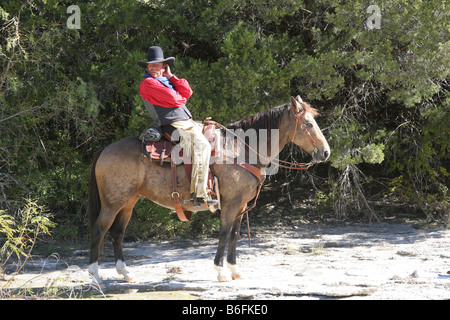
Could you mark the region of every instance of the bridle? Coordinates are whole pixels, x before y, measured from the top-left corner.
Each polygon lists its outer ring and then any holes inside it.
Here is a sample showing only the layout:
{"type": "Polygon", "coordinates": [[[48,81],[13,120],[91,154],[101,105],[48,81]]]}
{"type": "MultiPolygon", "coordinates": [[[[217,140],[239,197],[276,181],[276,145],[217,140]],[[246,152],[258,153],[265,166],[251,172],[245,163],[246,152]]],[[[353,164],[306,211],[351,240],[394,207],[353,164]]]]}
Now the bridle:
{"type": "MultiPolygon", "coordinates": [[[[311,135],[301,117],[303,115],[307,112],[304,108],[299,112],[295,113],[294,109],[291,104],[290,110],[296,122],[295,124],[294,133],[290,141],[290,142],[294,142],[297,133],[297,129],[300,122],[300,126],[308,138],[311,143],[313,147],[312,156],[318,151],[315,140],[311,135]]],[[[276,159],[277,163],[276,164],[281,167],[289,169],[298,170],[307,170],[311,165],[312,167],[313,162],[307,163],[293,163],[281,160],[276,159]]]]}
{"type": "Polygon", "coordinates": [[[314,156],[314,154],[318,152],[317,146],[315,141],[309,132],[306,127],[306,125],[301,118],[302,115],[305,114],[306,110],[302,109],[301,111],[296,114],[293,107],[291,105],[291,111],[294,117],[296,122],[293,136],[291,140],[293,143],[297,132],[297,128],[299,123],[304,132],[310,141],[313,147],[312,156],[314,156]]]}

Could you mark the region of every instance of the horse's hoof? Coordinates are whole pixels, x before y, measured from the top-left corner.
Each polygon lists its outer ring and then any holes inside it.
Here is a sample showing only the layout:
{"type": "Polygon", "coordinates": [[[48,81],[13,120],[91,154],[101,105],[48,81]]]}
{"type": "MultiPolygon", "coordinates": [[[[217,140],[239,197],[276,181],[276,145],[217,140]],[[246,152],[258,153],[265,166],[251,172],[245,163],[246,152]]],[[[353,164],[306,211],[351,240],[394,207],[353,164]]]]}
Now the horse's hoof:
{"type": "Polygon", "coordinates": [[[124,277],[124,281],[127,283],[133,283],[134,281],[133,277],[124,277]]]}
{"type": "Polygon", "coordinates": [[[229,281],[227,277],[228,276],[219,275],[218,278],[219,281],[222,282],[227,282],[229,281]]]}
{"type": "Polygon", "coordinates": [[[105,284],[100,280],[94,279],[93,280],[91,284],[91,287],[95,288],[99,290],[102,290],[106,288],[105,284]]]}
{"type": "Polygon", "coordinates": [[[242,278],[241,274],[237,273],[233,273],[231,276],[233,280],[242,279],[242,278]]]}

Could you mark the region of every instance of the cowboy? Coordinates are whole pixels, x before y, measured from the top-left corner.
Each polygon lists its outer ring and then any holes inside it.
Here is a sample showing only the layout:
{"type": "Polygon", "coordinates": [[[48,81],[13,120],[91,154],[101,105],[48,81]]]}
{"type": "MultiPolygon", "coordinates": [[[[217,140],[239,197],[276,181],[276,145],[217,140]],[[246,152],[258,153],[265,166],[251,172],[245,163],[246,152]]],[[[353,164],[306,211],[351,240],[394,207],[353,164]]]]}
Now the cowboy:
{"type": "Polygon", "coordinates": [[[186,106],[186,102],[193,92],[187,80],[179,78],[172,74],[170,67],[176,59],[173,57],[164,58],[163,50],[157,46],[153,46],[148,49],[146,62],[138,62],[137,64],[145,69],[144,78],[140,85],[140,94],[152,118],[156,120],[160,126],[170,125],[176,129],[181,137],[180,144],[184,151],[190,153],[192,157],[192,174],[190,190],[191,196],[191,201],[195,204],[199,202],[209,205],[218,203],[218,201],[210,198],[207,194],[207,190],[208,172],[211,152],[211,145],[202,133],[202,125],[193,121],[191,113],[186,106]]]}

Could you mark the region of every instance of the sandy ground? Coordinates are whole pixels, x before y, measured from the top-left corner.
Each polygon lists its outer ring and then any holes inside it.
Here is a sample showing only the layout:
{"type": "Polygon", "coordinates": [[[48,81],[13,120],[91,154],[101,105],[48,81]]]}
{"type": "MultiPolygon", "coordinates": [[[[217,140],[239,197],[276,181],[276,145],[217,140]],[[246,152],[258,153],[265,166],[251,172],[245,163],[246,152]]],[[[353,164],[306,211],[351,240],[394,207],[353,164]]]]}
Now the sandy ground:
{"type": "MultiPolygon", "coordinates": [[[[51,296],[51,288],[65,287],[65,297],[77,298],[90,297],[96,292],[96,298],[129,299],[194,299],[222,300],[237,299],[369,299],[373,300],[388,299],[431,299],[435,300],[450,299],[450,230],[442,229],[418,230],[413,223],[403,222],[399,223],[387,222],[367,224],[303,224],[296,226],[253,230],[251,248],[244,235],[238,244],[238,262],[244,279],[218,282],[213,267],[213,260],[217,245],[217,239],[158,241],[150,241],[123,244],[128,267],[134,274],[134,283],[124,283],[115,271],[111,244],[106,242],[106,254],[100,266],[100,274],[105,284],[101,292],[90,287],[91,279],[87,271],[88,250],[84,247],[73,246],[65,250],[66,254],[59,253],[44,260],[36,259],[28,265],[25,273],[16,275],[7,288],[35,288],[51,296]]],[[[0,286],[5,287],[9,275],[0,280],[0,286]]]]}

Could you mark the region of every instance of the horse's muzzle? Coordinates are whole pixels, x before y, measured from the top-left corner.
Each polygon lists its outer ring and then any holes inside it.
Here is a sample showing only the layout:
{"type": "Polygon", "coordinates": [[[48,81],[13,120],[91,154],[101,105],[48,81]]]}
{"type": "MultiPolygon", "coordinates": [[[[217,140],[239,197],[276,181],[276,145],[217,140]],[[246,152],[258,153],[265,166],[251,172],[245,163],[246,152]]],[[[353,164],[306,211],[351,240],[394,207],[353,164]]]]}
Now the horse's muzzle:
{"type": "Polygon", "coordinates": [[[314,152],[313,157],[313,162],[316,163],[323,162],[327,160],[329,158],[330,154],[330,149],[328,148],[324,148],[322,149],[318,149],[317,152],[314,152]]]}

